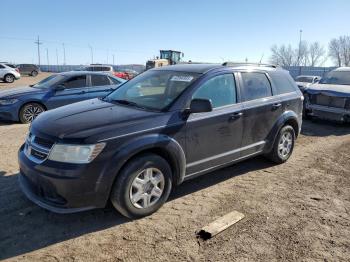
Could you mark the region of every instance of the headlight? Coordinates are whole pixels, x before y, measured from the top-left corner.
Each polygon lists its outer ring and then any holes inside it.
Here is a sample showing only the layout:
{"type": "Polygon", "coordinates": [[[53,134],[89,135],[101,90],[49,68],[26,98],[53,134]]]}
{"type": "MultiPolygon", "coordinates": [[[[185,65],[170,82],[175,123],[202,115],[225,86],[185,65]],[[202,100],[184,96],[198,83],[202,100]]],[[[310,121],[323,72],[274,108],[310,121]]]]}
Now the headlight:
{"type": "Polygon", "coordinates": [[[105,143],[98,143],[100,144],[86,145],[75,145],[55,144],[50,152],[48,159],[55,161],[69,163],[74,163],[78,164],[89,163],[95,159],[101,152],[105,146],[105,143]]]}
{"type": "Polygon", "coordinates": [[[19,100],[17,99],[0,99],[0,105],[10,105],[15,103],[19,100]]]}

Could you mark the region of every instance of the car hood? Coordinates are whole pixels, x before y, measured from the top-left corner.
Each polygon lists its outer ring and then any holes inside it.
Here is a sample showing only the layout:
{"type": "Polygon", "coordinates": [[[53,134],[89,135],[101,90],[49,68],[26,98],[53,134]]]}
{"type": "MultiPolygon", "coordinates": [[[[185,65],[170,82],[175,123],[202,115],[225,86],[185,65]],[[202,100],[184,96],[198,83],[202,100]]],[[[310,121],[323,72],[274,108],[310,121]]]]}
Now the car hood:
{"type": "Polygon", "coordinates": [[[311,94],[322,94],[330,96],[349,97],[350,97],[350,86],[348,85],[342,85],[322,84],[313,84],[307,88],[307,92],[311,94]]]}
{"type": "Polygon", "coordinates": [[[147,129],[155,125],[159,125],[159,121],[157,124],[157,119],[165,114],[163,113],[142,110],[135,108],[107,102],[97,99],[91,99],[61,107],[56,109],[47,111],[38,116],[33,122],[31,128],[34,133],[50,137],[53,139],[80,139],[84,140],[89,137],[93,140],[101,140],[112,137],[119,136],[147,129]]]}
{"type": "Polygon", "coordinates": [[[30,93],[39,93],[44,92],[43,90],[36,88],[34,88],[27,86],[24,87],[12,88],[0,91],[0,98],[17,97],[21,95],[27,94],[30,93]]]}

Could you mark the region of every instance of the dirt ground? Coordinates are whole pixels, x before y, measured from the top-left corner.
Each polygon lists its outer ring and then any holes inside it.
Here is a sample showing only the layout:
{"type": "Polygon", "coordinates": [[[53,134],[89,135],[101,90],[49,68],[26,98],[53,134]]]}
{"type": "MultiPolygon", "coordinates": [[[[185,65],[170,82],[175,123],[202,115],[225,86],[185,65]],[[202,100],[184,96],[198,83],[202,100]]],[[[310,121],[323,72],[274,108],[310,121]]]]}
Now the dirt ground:
{"type": "Polygon", "coordinates": [[[18,170],[16,153],[27,132],[29,126],[17,124],[0,124],[0,259],[15,261],[266,261],[350,261],[350,127],[326,122],[315,122],[305,121],[293,155],[289,161],[282,165],[274,165],[262,157],[258,157],[186,182],[174,190],[169,201],[156,213],[151,216],[135,221],[124,218],[110,207],[76,214],[62,215],[51,213],[31,203],[21,192],[17,182],[18,170]],[[213,238],[204,242],[197,239],[195,235],[196,230],[232,210],[236,210],[245,214],[245,218],[230,228],[213,238]]]}
{"type": "Polygon", "coordinates": [[[53,73],[42,72],[35,77],[27,76],[20,76],[22,77],[18,80],[16,80],[12,83],[7,83],[0,81],[0,91],[2,90],[11,88],[16,87],[24,86],[37,83],[38,82],[43,79],[52,74],[53,73]]]}

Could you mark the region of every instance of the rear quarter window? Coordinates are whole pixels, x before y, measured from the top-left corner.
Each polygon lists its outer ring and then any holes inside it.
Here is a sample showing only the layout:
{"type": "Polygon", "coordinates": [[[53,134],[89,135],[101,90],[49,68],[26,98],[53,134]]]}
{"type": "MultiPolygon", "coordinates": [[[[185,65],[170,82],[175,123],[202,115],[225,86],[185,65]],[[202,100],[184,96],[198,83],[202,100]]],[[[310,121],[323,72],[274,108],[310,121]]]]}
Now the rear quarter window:
{"type": "Polygon", "coordinates": [[[241,74],[243,85],[243,97],[244,101],[248,101],[263,98],[272,96],[272,92],[270,83],[268,79],[264,73],[252,72],[242,72],[241,74]]]}
{"type": "Polygon", "coordinates": [[[292,92],[296,91],[297,88],[295,83],[289,74],[284,72],[282,73],[270,72],[269,74],[271,78],[274,85],[274,91],[275,95],[283,94],[292,92]]]}

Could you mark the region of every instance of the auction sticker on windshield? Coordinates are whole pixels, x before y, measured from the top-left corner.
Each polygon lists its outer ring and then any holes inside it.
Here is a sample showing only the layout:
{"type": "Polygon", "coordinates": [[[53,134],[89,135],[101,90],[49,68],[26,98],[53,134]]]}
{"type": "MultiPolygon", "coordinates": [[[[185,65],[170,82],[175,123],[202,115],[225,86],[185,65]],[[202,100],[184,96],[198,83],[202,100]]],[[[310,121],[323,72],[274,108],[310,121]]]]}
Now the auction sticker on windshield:
{"type": "Polygon", "coordinates": [[[184,76],[177,76],[175,75],[171,77],[170,81],[176,81],[187,82],[191,82],[193,80],[193,76],[186,75],[184,76]]]}

